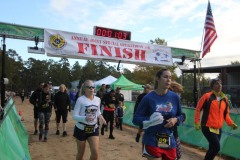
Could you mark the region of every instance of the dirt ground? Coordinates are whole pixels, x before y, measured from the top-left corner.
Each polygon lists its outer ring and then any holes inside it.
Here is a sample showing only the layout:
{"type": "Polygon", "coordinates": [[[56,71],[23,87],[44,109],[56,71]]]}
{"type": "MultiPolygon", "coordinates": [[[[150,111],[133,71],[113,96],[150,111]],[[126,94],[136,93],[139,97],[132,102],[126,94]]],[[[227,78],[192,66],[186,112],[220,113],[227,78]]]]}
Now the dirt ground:
{"type": "MultiPolygon", "coordinates": [[[[15,97],[14,99],[17,110],[22,110],[23,114],[24,121],[23,122],[29,134],[29,149],[32,160],[75,160],[77,150],[76,149],[76,144],[73,134],[74,122],[71,116],[71,111],[68,116],[67,129],[68,136],[63,138],[62,134],[62,130],[60,130],[60,135],[56,135],[55,113],[53,111],[50,123],[49,137],[47,142],[39,142],[38,135],[33,135],[34,131],[33,119],[33,106],[30,104],[28,99],[24,100],[23,105],[19,97],[15,97]]],[[[141,157],[141,143],[135,143],[135,137],[137,130],[131,127],[123,126],[123,131],[117,130],[119,129],[114,129],[115,140],[108,139],[108,132],[105,132],[104,136],[100,135],[100,145],[99,152],[100,150],[99,160],[139,160],[146,159],[141,157]]],[[[201,150],[189,145],[184,144],[182,145],[183,151],[182,160],[202,160],[205,154],[205,150],[201,150]]],[[[87,144],[86,150],[85,159],[89,159],[90,152],[87,144]]],[[[217,157],[215,160],[230,160],[230,158],[217,157]]]]}

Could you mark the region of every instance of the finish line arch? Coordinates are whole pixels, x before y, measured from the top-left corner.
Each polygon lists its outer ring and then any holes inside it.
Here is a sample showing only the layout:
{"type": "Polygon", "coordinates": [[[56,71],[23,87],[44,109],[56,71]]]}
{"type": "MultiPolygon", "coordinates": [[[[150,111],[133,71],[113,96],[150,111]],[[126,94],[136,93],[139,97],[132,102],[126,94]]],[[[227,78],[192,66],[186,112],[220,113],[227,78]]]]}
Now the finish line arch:
{"type": "MultiPolygon", "coordinates": [[[[40,50],[48,56],[56,57],[60,57],[80,59],[92,59],[109,61],[114,62],[124,62],[132,64],[169,66],[173,65],[173,58],[182,58],[183,56],[187,59],[195,59],[200,57],[200,51],[191,50],[153,44],[129,41],[97,36],[69,32],[28,26],[0,22],[0,37],[3,37],[2,65],[1,88],[1,106],[4,106],[5,94],[5,81],[6,77],[5,68],[5,58],[6,48],[5,39],[8,38],[41,42],[44,42],[44,50],[40,50]]],[[[37,48],[29,48],[34,52],[37,48]]]]}

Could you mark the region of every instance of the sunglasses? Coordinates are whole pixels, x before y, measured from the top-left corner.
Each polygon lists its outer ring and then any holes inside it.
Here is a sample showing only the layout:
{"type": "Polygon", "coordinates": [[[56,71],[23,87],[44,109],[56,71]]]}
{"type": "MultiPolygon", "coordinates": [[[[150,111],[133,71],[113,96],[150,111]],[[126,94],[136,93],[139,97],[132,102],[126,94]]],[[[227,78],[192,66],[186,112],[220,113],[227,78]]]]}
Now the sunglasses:
{"type": "Polygon", "coordinates": [[[93,86],[85,86],[85,88],[91,89],[95,89],[95,87],[93,86]]]}
{"type": "Polygon", "coordinates": [[[85,113],[96,113],[97,111],[97,109],[87,109],[86,108],[85,113]]]}

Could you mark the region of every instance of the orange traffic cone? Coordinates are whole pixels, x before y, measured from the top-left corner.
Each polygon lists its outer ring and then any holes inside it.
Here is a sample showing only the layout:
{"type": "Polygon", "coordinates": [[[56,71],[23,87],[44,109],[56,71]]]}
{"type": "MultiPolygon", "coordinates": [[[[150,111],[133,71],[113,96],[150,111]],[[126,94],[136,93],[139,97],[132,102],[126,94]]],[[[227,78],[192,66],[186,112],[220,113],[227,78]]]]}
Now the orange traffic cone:
{"type": "Polygon", "coordinates": [[[21,118],[21,121],[24,121],[23,115],[23,111],[19,110],[19,112],[18,113],[21,118]]]}

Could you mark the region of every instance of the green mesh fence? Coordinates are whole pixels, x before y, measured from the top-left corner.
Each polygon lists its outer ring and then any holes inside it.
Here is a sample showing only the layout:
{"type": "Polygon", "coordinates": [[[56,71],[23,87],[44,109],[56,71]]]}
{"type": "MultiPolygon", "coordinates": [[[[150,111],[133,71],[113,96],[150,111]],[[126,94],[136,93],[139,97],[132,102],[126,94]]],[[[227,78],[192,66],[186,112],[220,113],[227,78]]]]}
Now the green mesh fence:
{"type": "MultiPolygon", "coordinates": [[[[226,125],[226,122],[224,125],[222,129],[221,144],[221,148],[220,153],[228,156],[236,158],[240,158],[240,147],[239,149],[240,143],[240,115],[238,114],[232,114],[230,115],[234,122],[238,125],[238,129],[234,130],[230,127],[226,125]]],[[[189,144],[207,149],[208,147],[208,143],[206,139],[203,135],[201,131],[196,131],[194,127],[194,113],[195,109],[191,108],[183,107],[183,111],[186,115],[186,120],[183,125],[178,127],[178,131],[180,139],[184,142],[189,144]]],[[[123,123],[124,123],[131,126],[136,126],[132,123],[133,113],[135,102],[124,102],[125,106],[126,106],[124,118],[123,119],[123,123]]]]}
{"type": "Polygon", "coordinates": [[[123,123],[131,126],[135,126],[132,122],[133,114],[135,103],[136,102],[126,102],[125,100],[124,105],[126,106],[125,113],[123,119],[123,123]]]}
{"type": "Polygon", "coordinates": [[[0,123],[0,160],[29,160],[31,159],[28,147],[28,134],[23,124],[20,119],[19,115],[18,115],[12,99],[10,99],[10,100],[6,106],[5,112],[5,116],[6,116],[0,123]]]}

